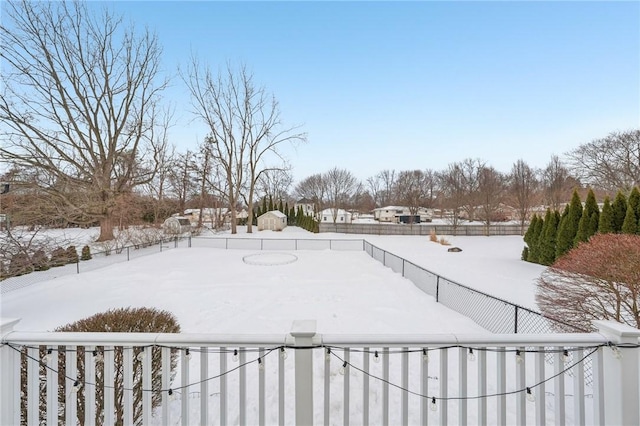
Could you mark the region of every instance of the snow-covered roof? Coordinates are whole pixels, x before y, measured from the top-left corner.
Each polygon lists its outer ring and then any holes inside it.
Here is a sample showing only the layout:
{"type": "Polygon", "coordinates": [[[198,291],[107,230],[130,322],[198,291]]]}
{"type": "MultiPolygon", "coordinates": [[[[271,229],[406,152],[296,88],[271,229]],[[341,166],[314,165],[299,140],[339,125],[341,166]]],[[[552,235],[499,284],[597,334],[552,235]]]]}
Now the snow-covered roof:
{"type": "MultiPolygon", "coordinates": [[[[334,214],[332,213],[336,210],[333,208],[328,208],[323,210],[322,210],[321,214],[334,214]]],[[[343,209],[338,209],[337,211],[337,215],[350,215],[352,214],[348,212],[343,209]]]]}
{"type": "Polygon", "coordinates": [[[263,216],[267,214],[271,214],[277,217],[281,218],[285,218],[286,216],[286,215],[278,210],[273,210],[267,212],[260,216],[263,216]]]}

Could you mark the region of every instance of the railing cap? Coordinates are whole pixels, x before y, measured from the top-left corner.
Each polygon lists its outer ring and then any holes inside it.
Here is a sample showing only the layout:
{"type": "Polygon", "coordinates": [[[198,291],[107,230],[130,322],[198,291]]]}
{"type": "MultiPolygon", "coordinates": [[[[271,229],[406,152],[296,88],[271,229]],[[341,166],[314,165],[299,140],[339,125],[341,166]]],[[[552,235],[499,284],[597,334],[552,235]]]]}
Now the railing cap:
{"type": "Polygon", "coordinates": [[[316,320],[294,320],[292,324],[291,335],[295,337],[312,337],[316,335],[317,325],[316,320]]]}
{"type": "Polygon", "coordinates": [[[620,338],[633,338],[637,339],[640,338],[640,330],[632,327],[626,324],[620,323],[615,321],[607,320],[597,320],[592,322],[600,333],[620,338]]]}
{"type": "Polygon", "coordinates": [[[0,336],[4,336],[7,333],[13,331],[13,327],[22,319],[18,318],[7,318],[1,317],[0,320],[0,336]]]}

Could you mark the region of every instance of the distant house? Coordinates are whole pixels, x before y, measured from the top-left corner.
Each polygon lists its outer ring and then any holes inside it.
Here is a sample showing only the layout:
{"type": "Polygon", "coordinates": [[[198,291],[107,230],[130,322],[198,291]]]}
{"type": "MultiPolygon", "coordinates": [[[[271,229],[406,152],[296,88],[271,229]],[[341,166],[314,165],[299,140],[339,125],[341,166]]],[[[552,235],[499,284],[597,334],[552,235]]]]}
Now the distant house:
{"type": "Polygon", "coordinates": [[[303,215],[312,216],[314,215],[314,205],[313,201],[306,198],[305,198],[298,200],[294,205],[295,212],[297,215],[299,207],[300,208],[302,208],[303,215]]]}
{"type": "Polygon", "coordinates": [[[385,207],[377,208],[373,210],[375,220],[382,223],[412,223],[431,222],[433,217],[433,211],[422,207],[418,208],[417,212],[412,215],[409,208],[404,206],[387,206],[385,207]]]}
{"type": "Polygon", "coordinates": [[[342,209],[329,208],[324,210],[320,214],[320,222],[325,223],[334,223],[334,214],[335,216],[335,223],[352,223],[352,214],[342,209]]]}
{"type": "Polygon", "coordinates": [[[258,227],[258,231],[264,230],[281,231],[287,226],[287,216],[281,212],[277,210],[273,210],[263,214],[257,218],[258,227]]]}

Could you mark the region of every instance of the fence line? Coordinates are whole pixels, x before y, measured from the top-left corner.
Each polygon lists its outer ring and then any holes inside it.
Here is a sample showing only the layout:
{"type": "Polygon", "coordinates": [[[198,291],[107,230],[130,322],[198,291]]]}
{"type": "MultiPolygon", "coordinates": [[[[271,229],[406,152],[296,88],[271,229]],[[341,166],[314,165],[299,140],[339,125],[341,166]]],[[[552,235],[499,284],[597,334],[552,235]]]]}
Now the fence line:
{"type": "Polygon", "coordinates": [[[64,276],[86,272],[102,268],[117,263],[129,261],[133,259],[152,254],[183,246],[191,247],[191,236],[183,236],[181,237],[166,237],[151,243],[142,243],[112,248],[108,250],[91,253],[92,259],[85,261],[79,260],[75,262],[41,271],[35,271],[18,276],[8,277],[0,281],[0,294],[4,294],[40,282],[64,276]]]}
{"type": "Polygon", "coordinates": [[[354,223],[350,224],[344,223],[320,223],[319,228],[320,233],[327,232],[332,232],[350,234],[398,235],[429,235],[433,229],[438,235],[471,236],[494,236],[523,235],[520,225],[490,225],[488,228],[484,225],[460,225],[456,226],[445,224],[434,224],[428,223],[408,225],[410,224],[360,223],[354,223]]]}

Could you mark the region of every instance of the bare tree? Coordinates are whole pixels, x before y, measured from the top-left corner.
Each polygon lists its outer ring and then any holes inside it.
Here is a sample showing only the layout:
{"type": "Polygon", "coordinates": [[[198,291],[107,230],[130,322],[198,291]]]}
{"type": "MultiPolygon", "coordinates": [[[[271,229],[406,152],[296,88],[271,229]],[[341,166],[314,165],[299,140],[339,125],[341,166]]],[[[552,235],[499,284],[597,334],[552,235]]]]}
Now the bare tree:
{"type": "Polygon", "coordinates": [[[298,197],[310,200],[314,203],[314,211],[317,215],[324,207],[327,193],[327,185],[323,175],[321,174],[314,174],[304,179],[296,185],[294,192],[298,197]]]}
{"type": "Polygon", "coordinates": [[[518,212],[522,234],[524,235],[525,229],[525,225],[528,219],[531,208],[538,199],[538,191],[539,183],[536,171],[526,163],[523,159],[518,159],[513,165],[508,178],[508,190],[511,201],[518,212]]]}
{"type": "Polygon", "coordinates": [[[161,122],[157,104],[160,91],[166,87],[166,81],[158,81],[161,50],[155,36],[148,31],[137,33],[123,26],[122,19],[106,10],[99,17],[91,14],[85,2],[45,2],[11,1],[3,5],[5,25],[0,26],[1,56],[4,63],[3,76],[4,90],[0,96],[0,129],[3,138],[0,153],[7,160],[38,171],[38,185],[57,203],[61,215],[71,221],[99,221],[101,228],[99,241],[113,239],[112,213],[118,198],[152,179],[160,147],[156,143],[156,129],[161,122]]]}
{"type": "Polygon", "coordinates": [[[562,203],[567,202],[571,196],[572,190],[576,180],[571,178],[567,168],[557,155],[553,155],[542,173],[542,182],[546,204],[553,210],[559,210],[562,203]]]}
{"type": "Polygon", "coordinates": [[[640,130],[636,129],[623,132],[614,132],[601,139],[597,139],[582,145],[567,154],[568,161],[574,174],[592,187],[614,192],[618,190],[630,191],[634,186],[640,186],[640,130]]]}
{"type": "Polygon", "coordinates": [[[289,196],[289,190],[293,182],[293,178],[288,168],[284,169],[274,169],[267,171],[260,176],[257,187],[257,192],[261,193],[263,197],[271,197],[272,200],[281,200],[286,201],[289,196]]]}
{"type": "Polygon", "coordinates": [[[374,200],[377,207],[382,207],[393,203],[395,195],[393,191],[396,186],[396,178],[397,178],[395,170],[387,170],[389,169],[378,172],[375,176],[367,178],[367,185],[374,200]]]}
{"type": "Polygon", "coordinates": [[[331,209],[334,225],[337,221],[338,209],[345,207],[349,200],[360,187],[358,180],[347,170],[335,167],[323,174],[323,180],[326,184],[327,204],[331,209]]]}
{"type": "Polygon", "coordinates": [[[465,195],[466,200],[463,208],[466,212],[469,220],[475,220],[475,213],[481,201],[479,192],[480,178],[480,171],[484,168],[486,163],[483,160],[467,158],[460,163],[460,168],[462,172],[465,195]]]}
{"type": "Polygon", "coordinates": [[[398,174],[395,187],[395,193],[398,201],[408,208],[411,217],[409,222],[413,224],[413,217],[417,215],[419,208],[424,206],[428,199],[430,188],[430,184],[425,173],[420,170],[414,170],[412,171],[403,171],[398,174]]]}
{"type": "Polygon", "coordinates": [[[491,221],[495,220],[498,212],[503,202],[506,188],[506,178],[494,168],[489,166],[484,166],[479,170],[478,177],[478,187],[477,191],[480,202],[480,207],[486,231],[486,235],[489,235],[489,229],[491,221]]]}
{"type": "MultiPolygon", "coordinates": [[[[306,141],[306,134],[297,132],[298,127],[284,127],[281,121],[278,104],[274,97],[267,94],[264,88],[256,87],[253,81],[253,77],[244,66],[235,69],[230,65],[216,76],[210,69],[199,64],[194,58],[184,80],[191,92],[195,115],[207,124],[210,134],[206,141],[213,161],[221,166],[226,175],[228,191],[227,197],[231,214],[231,233],[237,233],[236,209],[241,197],[247,200],[249,214],[253,214],[253,205],[256,187],[259,178],[265,171],[284,168],[279,149],[282,144],[306,141]],[[268,162],[279,162],[280,165],[271,166],[268,162]]],[[[248,217],[247,232],[252,233],[252,217],[248,217]]]]}
{"type": "Polygon", "coordinates": [[[596,234],[590,238],[588,242],[580,244],[556,261],[539,279],[536,299],[543,313],[553,318],[561,318],[565,321],[583,328],[595,320],[604,320],[608,319],[624,323],[636,328],[640,327],[640,274],[638,268],[640,260],[640,236],[624,234],[596,234]]]}
{"type": "Polygon", "coordinates": [[[459,222],[459,217],[460,211],[466,200],[466,188],[464,184],[464,173],[461,163],[452,163],[444,170],[437,174],[437,178],[444,198],[443,203],[444,207],[451,210],[451,215],[447,217],[453,227],[455,236],[459,222]]]}
{"type": "Polygon", "coordinates": [[[173,194],[178,200],[179,213],[183,215],[188,199],[198,192],[198,177],[196,159],[195,153],[189,150],[184,153],[175,154],[169,174],[169,186],[173,194]]]}

